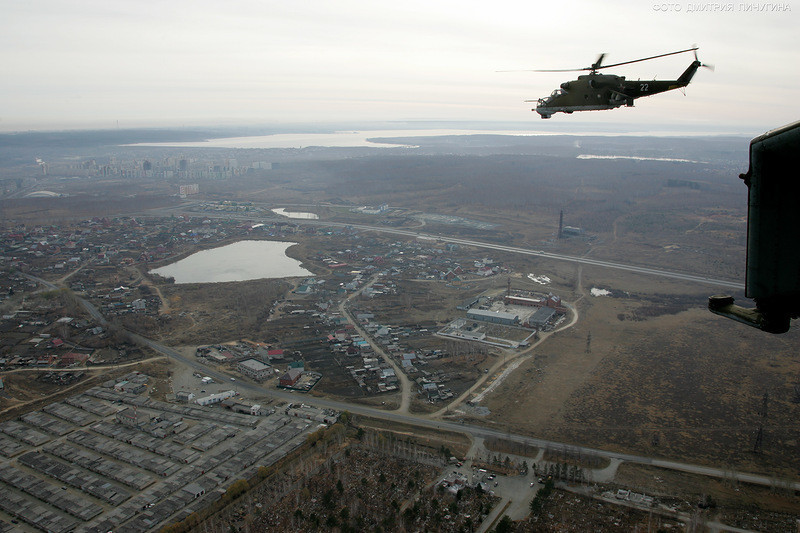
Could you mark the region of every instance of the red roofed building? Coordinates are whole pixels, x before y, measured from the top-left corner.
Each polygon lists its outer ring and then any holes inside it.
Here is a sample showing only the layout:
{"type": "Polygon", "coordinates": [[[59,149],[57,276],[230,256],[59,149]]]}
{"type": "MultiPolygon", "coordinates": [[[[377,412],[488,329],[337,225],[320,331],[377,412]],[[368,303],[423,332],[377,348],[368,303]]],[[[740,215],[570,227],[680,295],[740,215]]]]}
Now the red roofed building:
{"type": "Polygon", "coordinates": [[[304,370],[297,368],[290,368],[279,380],[279,385],[282,387],[291,387],[295,385],[302,374],[304,370]]]}

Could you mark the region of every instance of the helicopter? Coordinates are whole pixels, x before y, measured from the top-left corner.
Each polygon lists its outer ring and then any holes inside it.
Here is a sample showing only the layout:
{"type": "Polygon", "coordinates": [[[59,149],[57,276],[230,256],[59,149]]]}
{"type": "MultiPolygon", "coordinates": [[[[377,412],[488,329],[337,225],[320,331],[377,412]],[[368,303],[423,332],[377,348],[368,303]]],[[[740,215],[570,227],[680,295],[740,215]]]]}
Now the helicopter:
{"type": "Polygon", "coordinates": [[[578,69],[548,70],[534,70],[534,72],[566,72],[589,71],[589,74],[578,76],[578,79],[562,83],[559,89],[554,90],[549,96],[535,100],[526,100],[526,102],[537,102],[537,107],[531,110],[538,113],[543,119],[547,119],[557,112],[572,113],[576,111],[601,110],[614,109],[622,106],[633,107],[635,99],[687,86],[700,66],[714,70],[712,66],[701,63],[697,56],[698,46],[688,49],[607,65],[602,64],[606,54],[600,54],[596,62],[589,67],[578,69]],[[661,58],[687,52],[694,52],[695,59],[683,73],[675,80],[628,80],[623,76],[599,73],[603,69],[661,58]]]}

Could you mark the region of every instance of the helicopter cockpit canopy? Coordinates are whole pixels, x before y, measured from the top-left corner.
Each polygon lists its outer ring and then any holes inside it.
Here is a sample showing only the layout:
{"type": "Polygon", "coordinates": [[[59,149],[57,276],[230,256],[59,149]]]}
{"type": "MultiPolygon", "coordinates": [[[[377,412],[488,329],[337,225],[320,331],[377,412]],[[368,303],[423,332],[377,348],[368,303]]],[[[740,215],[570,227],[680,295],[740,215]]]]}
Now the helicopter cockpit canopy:
{"type": "Polygon", "coordinates": [[[544,98],[540,98],[538,101],[539,105],[547,106],[556,98],[564,95],[568,93],[562,89],[555,89],[550,96],[544,98]]]}

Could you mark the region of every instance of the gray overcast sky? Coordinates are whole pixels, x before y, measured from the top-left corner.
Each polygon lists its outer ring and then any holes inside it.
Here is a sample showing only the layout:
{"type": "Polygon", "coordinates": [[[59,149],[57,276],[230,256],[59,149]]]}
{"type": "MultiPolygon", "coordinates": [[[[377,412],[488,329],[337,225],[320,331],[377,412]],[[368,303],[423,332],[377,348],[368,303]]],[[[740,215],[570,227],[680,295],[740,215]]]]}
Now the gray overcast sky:
{"type": "MultiPolygon", "coordinates": [[[[800,2],[745,2],[549,1],[329,0],[121,1],[109,0],[0,0],[0,130],[51,129],[70,127],[167,126],[273,122],[344,122],[406,120],[529,121],[531,129],[546,129],[551,122],[643,128],[653,124],[698,131],[721,127],[736,133],[758,133],[800,118],[800,2]],[[544,96],[577,73],[495,72],[504,69],[576,68],[590,65],[602,51],[608,64],[690,47],[697,43],[701,60],[716,65],[715,73],[702,68],[684,95],[677,91],[638,100],[634,108],[556,116],[544,122],[522,100],[544,96]]],[[[636,79],[674,79],[690,64],[691,53],[606,71],[636,79]]]]}

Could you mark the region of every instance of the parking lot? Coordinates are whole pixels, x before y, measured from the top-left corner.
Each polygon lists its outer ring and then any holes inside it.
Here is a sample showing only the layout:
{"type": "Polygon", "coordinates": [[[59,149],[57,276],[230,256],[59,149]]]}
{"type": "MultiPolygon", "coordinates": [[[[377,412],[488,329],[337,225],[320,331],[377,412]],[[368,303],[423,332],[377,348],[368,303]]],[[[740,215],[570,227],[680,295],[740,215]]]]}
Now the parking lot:
{"type": "Polygon", "coordinates": [[[464,461],[449,465],[448,470],[465,477],[467,483],[472,486],[482,482],[485,489],[500,499],[484,522],[479,527],[478,532],[487,531],[489,527],[499,515],[507,515],[513,520],[520,520],[528,516],[530,502],[543,485],[535,474],[532,466],[534,462],[541,459],[543,452],[539,451],[536,457],[523,457],[509,454],[512,460],[518,463],[525,461],[531,466],[526,475],[503,475],[481,467],[473,463],[473,459],[489,457],[493,452],[484,447],[483,439],[476,438],[473,445],[464,461]]]}

